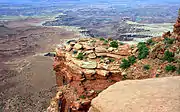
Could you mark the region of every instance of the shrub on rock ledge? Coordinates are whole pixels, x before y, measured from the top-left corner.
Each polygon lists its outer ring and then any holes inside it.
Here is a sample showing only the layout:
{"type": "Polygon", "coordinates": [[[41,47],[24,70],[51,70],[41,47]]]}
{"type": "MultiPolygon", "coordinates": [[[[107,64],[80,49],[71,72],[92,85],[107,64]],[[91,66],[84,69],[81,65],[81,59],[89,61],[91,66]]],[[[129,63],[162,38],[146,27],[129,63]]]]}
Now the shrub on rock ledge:
{"type": "Polygon", "coordinates": [[[172,72],[176,71],[176,67],[173,65],[167,65],[165,68],[166,71],[169,72],[171,71],[172,72]]]}
{"type": "Polygon", "coordinates": [[[148,39],[147,42],[148,45],[154,45],[155,43],[152,39],[148,39]]]}
{"type": "Polygon", "coordinates": [[[83,60],[84,56],[83,53],[79,53],[77,57],[77,59],[83,60]]]}
{"type": "Polygon", "coordinates": [[[100,39],[101,41],[105,41],[105,40],[102,36],[100,39]]]}
{"type": "Polygon", "coordinates": [[[122,59],[122,64],[121,62],[120,68],[124,69],[128,68],[136,62],[136,57],[134,56],[129,56],[127,61],[127,59],[122,59]]]}
{"type": "Polygon", "coordinates": [[[144,65],[143,69],[144,67],[144,70],[149,70],[150,69],[150,65],[144,65]]]}
{"type": "Polygon", "coordinates": [[[108,40],[104,40],[104,44],[108,44],[108,40]]]}
{"type": "Polygon", "coordinates": [[[174,57],[174,53],[169,51],[165,51],[163,60],[165,61],[172,62],[175,60],[174,57]]]}
{"type": "Polygon", "coordinates": [[[138,48],[139,53],[138,54],[138,59],[143,59],[147,57],[149,53],[149,49],[144,42],[139,42],[137,46],[138,48]]]}
{"type": "Polygon", "coordinates": [[[122,61],[122,65],[121,63],[120,68],[125,69],[130,67],[131,66],[130,62],[126,59],[123,59],[122,61]]]}
{"type": "Polygon", "coordinates": [[[118,42],[115,40],[110,43],[110,47],[117,48],[118,48],[118,42]]]}
{"type": "Polygon", "coordinates": [[[172,43],[176,40],[172,38],[166,38],[168,37],[164,38],[165,45],[166,44],[174,44],[172,43]]]}
{"type": "Polygon", "coordinates": [[[129,56],[128,59],[130,64],[133,65],[136,61],[136,57],[134,56],[129,56]]]}

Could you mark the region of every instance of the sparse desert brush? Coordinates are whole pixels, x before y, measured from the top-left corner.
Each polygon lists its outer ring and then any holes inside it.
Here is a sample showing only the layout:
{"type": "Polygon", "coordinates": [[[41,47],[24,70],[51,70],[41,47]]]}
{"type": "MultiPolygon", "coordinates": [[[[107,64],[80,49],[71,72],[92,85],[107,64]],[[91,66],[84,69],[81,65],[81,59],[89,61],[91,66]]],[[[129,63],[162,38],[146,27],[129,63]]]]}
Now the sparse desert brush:
{"type": "Polygon", "coordinates": [[[120,68],[124,69],[128,68],[136,62],[136,57],[134,56],[129,56],[127,61],[127,59],[122,59],[122,63],[120,64],[120,68]]]}
{"type": "Polygon", "coordinates": [[[148,39],[146,43],[148,44],[146,45],[154,45],[155,43],[152,39],[148,39]]]}
{"type": "Polygon", "coordinates": [[[110,47],[117,48],[118,48],[118,42],[115,40],[110,43],[110,47]]]}
{"type": "Polygon", "coordinates": [[[79,53],[77,57],[77,59],[83,60],[84,58],[84,57],[83,53],[79,53]]]}
{"type": "Polygon", "coordinates": [[[138,55],[138,59],[143,59],[147,57],[149,53],[149,49],[144,42],[139,42],[137,46],[138,48],[138,53],[139,51],[138,55]]]}
{"type": "Polygon", "coordinates": [[[112,62],[116,61],[112,58],[109,58],[107,59],[111,62],[112,62]]]}
{"type": "Polygon", "coordinates": [[[164,43],[167,44],[174,44],[172,43],[176,40],[172,38],[166,38],[168,37],[164,38],[164,43]]]}
{"type": "Polygon", "coordinates": [[[108,44],[108,40],[104,40],[104,44],[108,44]]]}
{"type": "Polygon", "coordinates": [[[128,59],[129,62],[132,66],[136,61],[136,57],[134,56],[129,56],[128,59]]]}
{"type": "Polygon", "coordinates": [[[143,68],[145,70],[149,70],[150,69],[150,65],[146,64],[148,65],[144,65],[143,68]]]}
{"type": "Polygon", "coordinates": [[[125,69],[130,67],[131,66],[130,62],[126,59],[122,59],[122,63],[120,64],[120,68],[125,69]]]}
{"type": "Polygon", "coordinates": [[[84,95],[80,95],[79,98],[82,99],[86,99],[86,96],[84,95]]]}
{"type": "Polygon", "coordinates": [[[163,59],[164,61],[173,62],[175,60],[174,57],[174,53],[169,51],[165,51],[163,59]]]}
{"type": "Polygon", "coordinates": [[[99,39],[102,41],[106,40],[102,37],[99,39]]]}
{"type": "Polygon", "coordinates": [[[171,72],[169,71],[173,72],[176,71],[177,68],[173,65],[167,65],[165,68],[166,72],[171,72]]]}

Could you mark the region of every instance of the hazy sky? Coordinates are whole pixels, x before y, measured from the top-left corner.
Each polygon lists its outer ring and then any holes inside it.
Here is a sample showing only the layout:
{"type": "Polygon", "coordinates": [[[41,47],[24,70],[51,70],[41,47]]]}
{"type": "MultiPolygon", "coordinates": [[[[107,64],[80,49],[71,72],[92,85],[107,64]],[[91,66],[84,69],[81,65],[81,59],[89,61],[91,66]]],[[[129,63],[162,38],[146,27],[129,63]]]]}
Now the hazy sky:
{"type": "Polygon", "coordinates": [[[87,1],[96,2],[103,1],[105,2],[110,1],[108,2],[115,1],[120,1],[118,2],[124,1],[129,2],[127,1],[132,2],[136,2],[134,1],[139,2],[154,3],[158,2],[159,4],[159,2],[164,3],[175,2],[180,3],[180,0],[0,0],[0,2],[4,2],[17,3],[32,2],[46,2],[50,1],[48,2],[57,1],[55,2],[60,1],[81,1],[79,2],[84,1],[82,2],[87,1]]]}

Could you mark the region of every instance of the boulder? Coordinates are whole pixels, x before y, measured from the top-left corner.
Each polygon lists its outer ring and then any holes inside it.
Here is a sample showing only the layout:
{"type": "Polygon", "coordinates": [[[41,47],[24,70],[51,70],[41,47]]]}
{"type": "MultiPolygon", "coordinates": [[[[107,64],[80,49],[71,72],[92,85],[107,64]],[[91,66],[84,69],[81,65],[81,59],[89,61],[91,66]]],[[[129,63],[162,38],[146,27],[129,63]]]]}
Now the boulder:
{"type": "Polygon", "coordinates": [[[105,56],[117,59],[121,59],[125,57],[124,56],[116,55],[118,54],[105,53],[96,53],[97,56],[105,56]]]}
{"type": "Polygon", "coordinates": [[[96,54],[94,53],[92,53],[88,55],[88,58],[93,59],[97,58],[96,57],[96,54]]]}
{"type": "Polygon", "coordinates": [[[95,52],[93,50],[89,50],[84,52],[85,54],[89,54],[95,52]]]}
{"type": "Polygon", "coordinates": [[[81,44],[77,43],[74,45],[74,49],[79,50],[83,47],[81,44]]]}
{"type": "Polygon", "coordinates": [[[95,50],[96,53],[102,53],[107,52],[107,49],[105,47],[99,46],[100,47],[96,47],[95,50]]]}
{"type": "Polygon", "coordinates": [[[98,95],[99,96],[92,100],[91,105],[89,112],[179,112],[180,108],[180,76],[175,76],[177,77],[156,78],[141,80],[132,80],[120,81],[109,87],[98,95]]]}
{"type": "Polygon", "coordinates": [[[103,76],[108,76],[109,75],[109,71],[105,70],[96,70],[97,74],[103,76]]]}
{"type": "Polygon", "coordinates": [[[108,50],[110,52],[111,52],[116,48],[110,47],[109,47],[108,50]]]}
{"type": "Polygon", "coordinates": [[[89,61],[87,62],[82,62],[82,63],[81,67],[87,69],[93,69],[97,67],[97,62],[93,61],[89,61]]]}
{"type": "Polygon", "coordinates": [[[96,74],[96,71],[94,70],[86,69],[85,68],[84,73],[88,75],[92,75],[96,74]]]}
{"type": "Polygon", "coordinates": [[[138,50],[137,46],[136,49],[135,47],[132,51],[132,54],[136,54],[136,53],[138,50]]]}
{"type": "Polygon", "coordinates": [[[97,69],[98,68],[99,69],[103,69],[107,70],[108,69],[108,65],[105,63],[98,63],[97,69]]]}
{"type": "Polygon", "coordinates": [[[90,46],[86,44],[82,46],[84,47],[83,48],[87,50],[93,50],[95,48],[91,46],[90,46]]]}

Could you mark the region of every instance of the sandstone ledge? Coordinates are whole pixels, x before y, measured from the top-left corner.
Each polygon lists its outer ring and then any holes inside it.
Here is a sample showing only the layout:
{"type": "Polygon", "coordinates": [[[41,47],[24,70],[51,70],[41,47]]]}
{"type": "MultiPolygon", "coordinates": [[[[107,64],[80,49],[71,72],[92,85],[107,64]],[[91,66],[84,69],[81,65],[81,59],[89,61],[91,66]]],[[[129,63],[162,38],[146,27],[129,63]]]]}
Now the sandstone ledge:
{"type": "Polygon", "coordinates": [[[179,112],[180,110],[180,77],[176,76],[178,77],[170,77],[153,79],[137,80],[130,80],[118,82],[111,86],[107,89],[100,93],[96,98],[92,100],[91,107],[89,111],[90,112],[179,112]]]}

